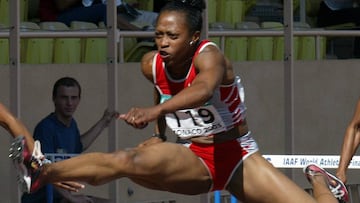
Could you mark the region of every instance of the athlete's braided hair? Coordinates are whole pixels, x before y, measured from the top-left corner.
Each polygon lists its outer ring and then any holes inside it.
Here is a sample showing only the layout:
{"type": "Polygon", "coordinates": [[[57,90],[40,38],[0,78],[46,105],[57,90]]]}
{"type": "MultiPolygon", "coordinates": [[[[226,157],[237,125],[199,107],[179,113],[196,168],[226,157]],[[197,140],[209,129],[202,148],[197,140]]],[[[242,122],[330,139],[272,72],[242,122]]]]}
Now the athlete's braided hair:
{"type": "Polygon", "coordinates": [[[202,16],[202,12],[206,7],[205,1],[203,0],[173,0],[168,3],[161,9],[160,14],[164,11],[177,11],[185,13],[186,17],[186,20],[189,26],[189,31],[192,33],[196,31],[201,31],[203,22],[202,16]]]}

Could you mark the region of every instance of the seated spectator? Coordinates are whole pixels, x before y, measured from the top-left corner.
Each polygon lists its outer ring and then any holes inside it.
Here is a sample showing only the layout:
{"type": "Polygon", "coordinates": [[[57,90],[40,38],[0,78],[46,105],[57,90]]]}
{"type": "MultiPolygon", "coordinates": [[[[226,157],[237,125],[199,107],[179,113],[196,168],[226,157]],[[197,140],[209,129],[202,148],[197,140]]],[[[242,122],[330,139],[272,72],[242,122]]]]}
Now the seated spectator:
{"type": "Polygon", "coordinates": [[[136,9],[135,6],[132,6],[126,3],[121,0],[116,0],[117,4],[118,22],[118,27],[121,23],[125,23],[124,25],[125,27],[127,23],[130,22],[130,24],[134,25],[139,28],[143,29],[148,28],[146,29],[153,28],[154,28],[158,14],[158,12],[154,12],[150,11],[136,9]],[[121,21],[126,20],[126,23],[121,21]]]}
{"type": "MultiPolygon", "coordinates": [[[[91,22],[97,24],[100,22],[106,22],[106,0],[40,0],[39,5],[39,13],[40,21],[57,21],[62,22],[69,26],[72,21],[78,21],[91,22]]],[[[118,20],[117,25],[119,29],[124,30],[140,30],[144,27],[153,26],[157,17],[157,13],[148,11],[138,10],[120,0],[116,0],[117,9],[118,13],[118,20]]]]}
{"type": "MultiPolygon", "coordinates": [[[[317,27],[324,27],[342,24],[347,23],[353,23],[357,26],[360,26],[360,7],[357,6],[357,0],[324,0],[320,3],[320,7],[318,12],[317,21],[317,27]]],[[[360,56],[360,39],[356,36],[354,46],[354,57],[359,58],[360,56]]]]}

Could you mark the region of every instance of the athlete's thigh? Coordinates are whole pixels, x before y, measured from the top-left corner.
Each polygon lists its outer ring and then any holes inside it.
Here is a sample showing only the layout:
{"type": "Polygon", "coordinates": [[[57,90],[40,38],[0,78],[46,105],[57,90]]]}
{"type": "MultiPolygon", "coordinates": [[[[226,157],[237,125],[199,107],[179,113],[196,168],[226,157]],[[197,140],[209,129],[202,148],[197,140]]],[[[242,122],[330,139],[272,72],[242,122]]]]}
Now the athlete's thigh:
{"type": "Polygon", "coordinates": [[[243,163],[236,171],[229,184],[228,190],[240,200],[251,203],[253,202],[260,203],[271,203],[275,202],[280,203],[313,203],[315,200],[280,171],[274,167],[257,152],[245,159],[243,163]]]}
{"type": "Polygon", "coordinates": [[[190,194],[197,194],[209,191],[211,180],[208,171],[201,160],[188,148],[182,145],[173,143],[166,142],[164,143],[160,143],[138,148],[135,162],[143,171],[144,175],[131,177],[134,181],[140,183],[142,182],[144,186],[150,187],[151,186],[155,189],[163,189],[177,193],[190,194]]]}

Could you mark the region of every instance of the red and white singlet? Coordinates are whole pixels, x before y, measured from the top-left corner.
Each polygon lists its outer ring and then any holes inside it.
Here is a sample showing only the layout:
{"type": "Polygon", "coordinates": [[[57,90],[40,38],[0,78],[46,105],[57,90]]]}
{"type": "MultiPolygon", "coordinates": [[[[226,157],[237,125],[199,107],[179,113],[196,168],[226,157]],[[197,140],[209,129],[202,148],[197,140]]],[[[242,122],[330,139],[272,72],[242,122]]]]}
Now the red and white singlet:
{"type": "MultiPolygon", "coordinates": [[[[226,131],[240,124],[244,120],[245,116],[246,108],[243,101],[243,91],[240,79],[241,78],[237,76],[233,83],[229,85],[221,85],[214,93],[211,99],[203,105],[196,108],[186,109],[179,110],[173,113],[166,114],[166,121],[169,128],[182,139],[190,138],[196,136],[206,136],[226,131]]],[[[169,99],[183,89],[191,85],[192,82],[196,76],[196,67],[192,64],[185,78],[178,80],[173,79],[168,73],[160,55],[157,53],[154,57],[152,69],[155,87],[156,87],[160,94],[160,102],[162,103],[169,99]]],[[[204,39],[200,44],[194,55],[193,59],[207,46],[216,46],[214,43],[204,39]]]]}

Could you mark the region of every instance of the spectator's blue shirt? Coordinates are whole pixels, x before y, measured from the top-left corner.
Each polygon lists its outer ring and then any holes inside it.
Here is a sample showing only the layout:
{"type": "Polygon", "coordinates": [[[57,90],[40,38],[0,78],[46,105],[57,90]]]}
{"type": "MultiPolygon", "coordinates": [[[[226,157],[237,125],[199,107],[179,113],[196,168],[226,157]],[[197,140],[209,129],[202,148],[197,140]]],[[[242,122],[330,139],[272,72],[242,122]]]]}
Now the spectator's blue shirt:
{"type": "Polygon", "coordinates": [[[342,9],[349,8],[353,7],[353,0],[324,0],[324,3],[332,10],[337,10],[342,9]]]}
{"type": "Polygon", "coordinates": [[[40,141],[43,154],[44,153],[80,153],[84,150],[81,142],[79,130],[76,122],[73,118],[69,127],[66,126],[61,122],[57,119],[55,113],[52,113],[39,122],[35,128],[34,135],[34,139],[40,141]]]}

